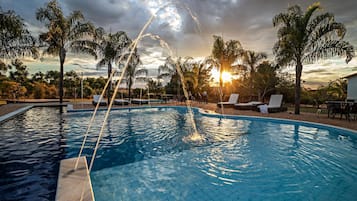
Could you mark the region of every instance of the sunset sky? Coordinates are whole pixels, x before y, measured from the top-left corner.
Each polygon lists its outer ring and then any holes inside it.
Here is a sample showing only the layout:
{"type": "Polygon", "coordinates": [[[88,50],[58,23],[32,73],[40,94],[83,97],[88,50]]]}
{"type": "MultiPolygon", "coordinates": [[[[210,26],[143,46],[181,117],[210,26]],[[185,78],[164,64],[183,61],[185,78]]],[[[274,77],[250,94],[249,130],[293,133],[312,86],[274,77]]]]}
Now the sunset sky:
{"type": "MultiPolygon", "coordinates": [[[[276,35],[277,29],[272,26],[272,18],[277,14],[286,10],[288,6],[299,4],[304,10],[315,1],[305,0],[273,0],[269,1],[257,0],[181,0],[171,4],[158,12],[156,17],[147,32],[158,35],[169,44],[175,56],[190,56],[201,59],[210,55],[213,41],[213,35],[223,36],[225,40],[233,39],[239,40],[245,49],[268,53],[269,60],[273,61],[272,46],[278,40],[276,35]]],[[[154,12],[168,1],[162,0],[60,0],[60,4],[66,15],[74,10],[80,10],[86,18],[97,26],[101,26],[110,32],[125,31],[131,38],[135,38],[143,26],[154,12]]],[[[357,72],[357,57],[348,64],[344,63],[344,58],[331,58],[314,64],[304,65],[302,78],[307,86],[315,87],[341,77],[357,72]]],[[[357,49],[357,0],[351,0],[339,1],[335,0],[322,0],[321,4],[323,8],[322,12],[330,12],[334,14],[336,21],[344,23],[347,29],[346,39],[357,49]]],[[[35,13],[38,8],[44,6],[47,0],[0,0],[0,5],[3,10],[13,10],[24,19],[28,29],[36,36],[40,33],[46,31],[43,25],[35,19],[35,13]]],[[[151,74],[155,73],[158,66],[162,64],[168,55],[168,51],[160,46],[159,42],[146,39],[139,44],[143,64],[146,68],[151,69],[151,74]]],[[[69,54],[65,65],[66,70],[84,71],[86,75],[105,75],[105,69],[100,72],[94,70],[96,61],[88,56],[69,54]],[[80,64],[82,68],[77,67],[74,63],[80,64]]],[[[58,58],[46,57],[43,61],[28,59],[24,60],[31,73],[50,70],[59,70],[58,58]]],[[[294,73],[294,67],[285,69],[294,73]]]]}

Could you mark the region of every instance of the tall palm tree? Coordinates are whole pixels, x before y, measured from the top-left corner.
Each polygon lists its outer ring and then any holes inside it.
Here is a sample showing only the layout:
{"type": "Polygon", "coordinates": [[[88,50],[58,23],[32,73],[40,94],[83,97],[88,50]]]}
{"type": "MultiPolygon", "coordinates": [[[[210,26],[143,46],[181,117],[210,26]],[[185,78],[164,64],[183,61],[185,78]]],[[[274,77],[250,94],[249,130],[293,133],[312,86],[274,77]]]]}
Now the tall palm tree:
{"type": "Polygon", "coordinates": [[[314,3],[309,7],[305,13],[296,5],[288,8],[287,12],[281,13],[277,15],[273,18],[273,25],[278,28],[278,40],[274,46],[273,50],[279,65],[295,65],[296,78],[295,81],[295,114],[300,114],[301,84],[301,76],[303,68],[303,64],[309,62],[313,62],[318,59],[336,55],[341,56],[346,56],[346,64],[354,57],[354,47],[347,42],[343,40],[346,32],[345,26],[341,23],[335,22],[334,15],[330,13],[314,14],[321,9],[320,3],[314,3]]]}
{"type": "Polygon", "coordinates": [[[36,58],[38,55],[38,51],[35,46],[36,40],[31,36],[29,32],[26,28],[22,18],[13,11],[9,10],[10,11],[3,11],[0,6],[0,66],[1,70],[6,71],[8,67],[2,59],[10,59],[15,58],[20,56],[31,55],[36,58]]]}
{"type": "Polygon", "coordinates": [[[140,61],[140,56],[137,51],[137,49],[135,49],[131,57],[130,56],[130,53],[125,54],[123,58],[123,59],[119,65],[119,69],[122,70],[125,66],[123,65],[127,60],[130,57],[130,59],[128,65],[125,72],[124,71],[124,76],[126,83],[128,87],[128,95],[130,100],[131,98],[131,89],[133,85],[135,80],[142,80],[146,81],[147,76],[148,74],[148,70],[143,68],[138,68],[138,66],[142,64],[141,59],[140,61]]]}
{"type": "Polygon", "coordinates": [[[106,34],[103,28],[100,27],[95,30],[94,40],[78,40],[73,42],[71,46],[73,50],[86,53],[93,56],[96,59],[101,58],[97,64],[97,69],[107,65],[109,85],[107,89],[107,93],[108,103],[110,100],[110,92],[112,84],[110,77],[112,73],[112,66],[115,61],[124,53],[127,48],[132,42],[125,32],[121,31],[117,32],[113,34],[112,33],[106,34]]]}
{"type": "Polygon", "coordinates": [[[247,50],[243,52],[242,59],[242,65],[245,69],[249,70],[250,75],[249,80],[249,84],[251,96],[251,100],[252,99],[254,91],[254,87],[253,82],[256,71],[257,73],[257,68],[260,63],[265,59],[267,58],[267,57],[266,53],[259,52],[255,52],[250,50],[247,50]]]}
{"type": "Polygon", "coordinates": [[[223,37],[214,35],[214,40],[211,57],[206,60],[206,62],[214,66],[219,69],[219,83],[221,90],[223,87],[223,80],[222,75],[224,71],[231,72],[233,69],[232,64],[241,56],[243,51],[241,43],[237,40],[231,40],[224,42],[223,37]]]}
{"type": "Polygon", "coordinates": [[[43,7],[38,9],[36,13],[36,17],[38,21],[44,22],[48,30],[47,32],[40,34],[40,41],[48,44],[44,53],[51,55],[58,55],[60,60],[60,72],[59,89],[60,103],[64,102],[63,101],[63,81],[64,63],[66,58],[66,54],[70,46],[71,42],[85,37],[93,35],[94,29],[90,22],[84,22],[84,17],[80,11],[74,11],[68,16],[64,16],[61,8],[58,4],[56,0],[52,0],[43,7]]]}

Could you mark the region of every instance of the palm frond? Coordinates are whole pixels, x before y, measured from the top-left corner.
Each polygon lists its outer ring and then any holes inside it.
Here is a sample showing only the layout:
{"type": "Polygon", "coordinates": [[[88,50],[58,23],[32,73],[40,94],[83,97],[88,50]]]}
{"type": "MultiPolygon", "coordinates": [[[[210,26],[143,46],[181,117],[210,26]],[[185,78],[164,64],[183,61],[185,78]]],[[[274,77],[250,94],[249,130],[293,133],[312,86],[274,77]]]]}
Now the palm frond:
{"type": "Polygon", "coordinates": [[[139,69],[135,71],[134,76],[145,76],[145,78],[148,74],[148,70],[146,69],[139,69]]]}
{"type": "Polygon", "coordinates": [[[323,26],[321,26],[316,30],[312,32],[310,40],[312,42],[320,40],[322,38],[329,38],[331,37],[336,33],[335,37],[336,36],[340,39],[342,39],[344,36],[346,32],[346,28],[345,27],[342,23],[332,22],[333,23],[326,24],[323,26]]]}
{"type": "Polygon", "coordinates": [[[98,58],[97,52],[95,51],[96,50],[87,46],[72,46],[71,49],[74,53],[82,53],[92,56],[96,59],[98,58]]]}
{"type": "Polygon", "coordinates": [[[295,61],[296,49],[288,42],[290,41],[280,40],[277,42],[276,42],[273,48],[273,54],[274,52],[276,62],[280,65],[283,66],[294,63],[295,61]]]}
{"type": "Polygon", "coordinates": [[[345,60],[347,64],[355,55],[354,49],[352,45],[349,43],[345,41],[339,40],[328,40],[330,41],[326,41],[323,45],[321,45],[306,55],[304,56],[303,61],[308,62],[313,62],[320,58],[325,58],[333,56],[346,56],[345,60]]]}
{"type": "Polygon", "coordinates": [[[104,66],[106,66],[108,63],[108,61],[104,59],[102,59],[96,64],[96,68],[99,69],[104,66]]]}
{"type": "Polygon", "coordinates": [[[68,37],[71,41],[86,37],[88,37],[86,38],[92,37],[96,34],[95,31],[95,27],[90,23],[85,23],[77,22],[71,29],[69,32],[69,36],[68,37]]]}
{"type": "Polygon", "coordinates": [[[83,15],[80,11],[73,11],[68,17],[68,21],[71,26],[75,24],[79,21],[80,21],[84,20],[84,16],[83,15]]]}
{"type": "Polygon", "coordinates": [[[307,31],[307,35],[309,35],[318,27],[322,25],[320,24],[328,23],[332,20],[334,19],[334,15],[330,13],[324,13],[322,14],[315,16],[317,17],[312,18],[308,24],[306,29],[307,31]]]}
{"type": "Polygon", "coordinates": [[[288,13],[279,13],[278,15],[274,16],[273,21],[273,25],[274,27],[281,26],[289,25],[291,20],[290,21],[291,17],[288,13]]]}
{"type": "Polygon", "coordinates": [[[308,27],[308,25],[312,16],[313,16],[314,12],[320,9],[321,9],[320,2],[317,2],[313,3],[313,4],[309,6],[302,19],[302,20],[303,27],[308,27]]]}

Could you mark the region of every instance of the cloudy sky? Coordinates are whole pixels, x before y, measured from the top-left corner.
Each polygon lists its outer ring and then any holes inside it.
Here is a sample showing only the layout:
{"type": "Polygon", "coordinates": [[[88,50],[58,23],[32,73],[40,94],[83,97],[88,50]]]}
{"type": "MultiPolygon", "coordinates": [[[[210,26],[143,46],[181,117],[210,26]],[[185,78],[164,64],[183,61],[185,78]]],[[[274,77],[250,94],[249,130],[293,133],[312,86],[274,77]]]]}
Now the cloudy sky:
{"type": "MultiPolygon", "coordinates": [[[[278,13],[285,11],[288,6],[298,4],[304,9],[315,1],[304,0],[177,0],[160,10],[147,31],[148,33],[157,34],[168,43],[174,56],[188,56],[203,58],[210,55],[213,41],[212,35],[222,35],[225,40],[232,39],[239,40],[242,44],[244,49],[248,49],[260,52],[265,52],[269,55],[269,59],[273,61],[272,48],[277,39],[276,30],[272,25],[272,18],[278,13]]],[[[110,32],[125,31],[131,38],[135,38],[153,13],[169,1],[163,0],[59,0],[66,15],[74,10],[80,10],[88,20],[92,21],[96,26],[101,26],[110,32]]],[[[344,58],[332,58],[310,65],[304,65],[303,78],[305,85],[316,86],[341,77],[357,72],[357,57],[348,64],[344,63],[344,58]]],[[[347,28],[346,38],[357,50],[357,0],[321,0],[323,11],[334,13],[336,21],[344,23],[347,28]]],[[[13,10],[24,19],[29,30],[35,35],[45,30],[43,24],[35,20],[35,13],[38,8],[45,6],[46,0],[0,0],[0,5],[3,10],[13,10]]],[[[140,43],[141,56],[145,67],[151,69],[153,73],[169,54],[167,48],[162,48],[159,42],[147,38],[140,43]]],[[[94,73],[90,69],[94,69],[96,61],[87,57],[70,54],[66,62],[66,70],[84,71],[88,73],[94,73]],[[81,64],[82,68],[73,63],[81,64]]],[[[59,63],[57,58],[46,58],[43,62],[27,59],[26,63],[32,73],[40,70],[45,71],[49,69],[58,69],[59,63]]],[[[287,70],[293,72],[293,67],[287,70]]],[[[101,74],[105,75],[105,68],[101,74]]]]}

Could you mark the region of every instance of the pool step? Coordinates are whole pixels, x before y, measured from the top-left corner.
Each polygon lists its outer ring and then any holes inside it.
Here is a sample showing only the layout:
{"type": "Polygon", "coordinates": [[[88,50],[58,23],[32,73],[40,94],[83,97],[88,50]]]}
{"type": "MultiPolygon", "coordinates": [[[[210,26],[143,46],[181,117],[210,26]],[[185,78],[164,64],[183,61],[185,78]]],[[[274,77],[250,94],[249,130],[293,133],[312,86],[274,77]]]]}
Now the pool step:
{"type": "Polygon", "coordinates": [[[64,159],[60,163],[59,175],[58,178],[56,196],[56,201],[81,201],[79,200],[88,201],[94,201],[94,196],[90,179],[87,163],[86,157],[80,157],[78,167],[76,171],[74,168],[77,158],[64,159]]]}

